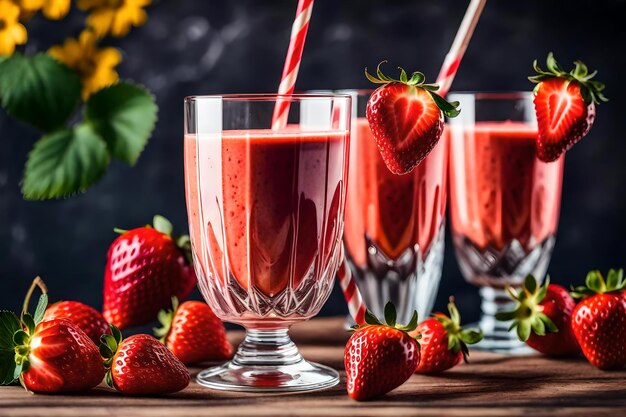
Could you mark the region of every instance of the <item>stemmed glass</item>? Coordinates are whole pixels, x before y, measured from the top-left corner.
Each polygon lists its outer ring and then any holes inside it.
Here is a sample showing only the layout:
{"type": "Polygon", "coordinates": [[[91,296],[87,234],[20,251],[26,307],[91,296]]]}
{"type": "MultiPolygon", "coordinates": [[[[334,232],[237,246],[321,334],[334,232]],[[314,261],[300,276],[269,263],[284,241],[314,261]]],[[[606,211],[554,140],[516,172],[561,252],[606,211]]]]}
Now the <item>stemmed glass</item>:
{"type": "Polygon", "coordinates": [[[507,285],[516,287],[521,285],[526,275],[530,273],[541,280],[546,272],[554,245],[559,215],[564,157],[552,163],[541,162],[536,156],[537,127],[531,93],[450,93],[448,99],[460,102],[461,114],[450,120],[447,129],[450,136],[450,207],[453,242],[461,271],[467,281],[480,287],[482,316],[479,325],[484,333],[484,340],[477,347],[485,349],[511,353],[521,348],[522,344],[508,331],[508,324],[496,321],[495,314],[509,308],[510,301],[504,290],[507,285]]]}
{"type": "Polygon", "coordinates": [[[351,142],[344,239],[347,259],[366,306],[379,317],[383,317],[384,305],[391,300],[398,310],[398,321],[408,323],[413,312],[417,310],[420,318],[424,319],[429,315],[436,297],[441,276],[444,251],[445,221],[447,186],[448,142],[443,137],[424,161],[410,173],[405,175],[394,175],[386,166],[380,154],[365,115],[366,105],[372,90],[341,90],[353,96],[352,138],[351,142]]]}
{"type": "Polygon", "coordinates": [[[268,94],[189,97],[185,99],[185,163],[186,197],[194,261],[201,293],[219,318],[246,327],[246,335],[231,362],[201,372],[197,379],[199,383],[212,388],[241,391],[300,391],[324,388],[337,384],[338,373],[329,367],[305,361],[288,335],[289,325],[315,316],[330,295],[336,271],[341,261],[341,245],[346,188],[350,122],[350,97],[345,95],[303,95],[283,96],[268,94]],[[290,102],[287,127],[271,130],[272,116],[276,102],[290,102]]]}

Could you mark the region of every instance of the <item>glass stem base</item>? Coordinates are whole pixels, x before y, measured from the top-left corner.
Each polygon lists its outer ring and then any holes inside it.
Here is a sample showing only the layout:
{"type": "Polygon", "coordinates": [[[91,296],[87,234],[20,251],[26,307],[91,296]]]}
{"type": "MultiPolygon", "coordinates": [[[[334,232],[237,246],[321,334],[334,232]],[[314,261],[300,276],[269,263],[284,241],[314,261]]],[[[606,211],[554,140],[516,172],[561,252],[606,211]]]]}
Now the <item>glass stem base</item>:
{"type": "Polygon", "coordinates": [[[280,330],[247,330],[245,339],[240,345],[233,359],[221,366],[211,368],[201,371],[197,377],[197,382],[201,385],[215,389],[237,391],[262,392],[283,392],[316,390],[335,386],[339,381],[339,374],[331,368],[304,360],[294,343],[289,338],[287,329],[280,330]]]}
{"type": "Polygon", "coordinates": [[[519,340],[515,332],[509,332],[508,329],[511,323],[498,321],[495,316],[498,312],[505,311],[512,309],[514,304],[505,291],[487,287],[484,287],[480,289],[482,315],[479,322],[473,325],[481,328],[483,332],[484,336],[483,340],[472,348],[476,350],[490,351],[497,353],[516,355],[524,355],[533,353],[534,351],[524,343],[519,340]]]}

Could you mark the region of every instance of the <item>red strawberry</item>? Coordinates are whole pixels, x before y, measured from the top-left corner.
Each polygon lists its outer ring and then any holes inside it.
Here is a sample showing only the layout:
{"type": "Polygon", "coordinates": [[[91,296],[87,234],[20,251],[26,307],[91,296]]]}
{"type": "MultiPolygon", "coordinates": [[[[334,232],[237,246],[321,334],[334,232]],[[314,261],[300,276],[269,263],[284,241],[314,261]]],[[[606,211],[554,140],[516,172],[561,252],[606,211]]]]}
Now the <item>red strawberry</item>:
{"type": "Polygon", "coordinates": [[[503,321],[513,321],[511,329],[516,328],[519,339],[523,341],[532,348],[549,356],[560,356],[577,354],[581,350],[571,329],[572,313],[577,304],[567,290],[562,286],[550,283],[549,276],[543,286],[538,287],[536,279],[531,275],[527,275],[523,286],[516,294],[511,288],[507,289],[512,299],[517,302],[514,310],[496,314],[496,319],[503,321]]]}
{"type": "Polygon", "coordinates": [[[365,75],[371,82],[383,85],[374,91],[367,102],[366,116],[382,157],[389,170],[396,174],[406,174],[413,170],[430,152],[440,139],[444,124],[444,114],[450,118],[459,115],[458,102],[450,103],[435,93],[439,87],[433,84],[424,84],[425,76],[420,72],[414,72],[409,80],[404,69],[400,68],[401,71],[399,81],[382,74],[380,63],[377,68],[377,77],[370,75],[366,70],[365,75]]]}
{"type": "Polygon", "coordinates": [[[100,347],[100,352],[105,359],[105,365],[109,370],[106,376],[107,384],[124,394],[137,395],[149,395],[171,393],[179,391],[187,387],[190,381],[190,375],[184,364],[178,359],[159,341],[150,335],[144,334],[135,335],[123,340],[120,330],[111,325],[112,335],[103,335],[100,347]]]}
{"type": "Polygon", "coordinates": [[[109,325],[100,312],[85,304],[74,301],[61,301],[53,304],[47,308],[44,316],[44,320],[61,319],[66,319],[72,322],[77,326],[97,345],[100,343],[100,337],[104,334],[110,334],[110,330],[109,325]]]}
{"type": "Polygon", "coordinates": [[[387,393],[404,383],[413,373],[420,359],[419,343],[407,333],[417,328],[417,313],[415,312],[410,323],[406,326],[396,325],[396,310],[392,303],[388,303],[385,308],[386,325],[382,323],[367,310],[365,318],[366,324],[357,328],[347,343],[344,353],[344,362],[346,373],[347,392],[350,397],[358,401],[365,400],[387,393]]]}
{"type": "Polygon", "coordinates": [[[173,295],[183,300],[194,288],[196,280],[191,257],[189,236],[172,237],[172,224],[160,215],[154,218],[154,227],[148,226],[126,231],[112,243],[108,252],[105,273],[103,314],[107,321],[121,328],[145,324],[155,320],[159,311],[169,306],[173,295]]]}
{"type": "Polygon", "coordinates": [[[24,388],[32,391],[49,393],[87,390],[99,384],[103,379],[105,372],[97,346],[90,339],[76,324],[64,319],[43,320],[44,312],[47,305],[46,285],[37,277],[27,295],[24,310],[26,310],[35,285],[43,290],[34,317],[24,311],[20,320],[12,312],[4,311],[0,312],[0,369],[2,373],[0,380],[3,384],[10,384],[18,377],[24,388]]]}
{"type": "Polygon", "coordinates": [[[414,372],[428,374],[442,372],[455,366],[464,358],[467,362],[468,351],[467,344],[474,344],[482,340],[482,332],[470,329],[464,331],[460,324],[460,315],[454,303],[453,297],[448,305],[449,317],[442,313],[436,313],[430,318],[419,324],[413,335],[420,335],[420,348],[421,360],[414,372]]]}
{"type": "Polygon", "coordinates": [[[168,348],[179,359],[186,364],[208,361],[221,361],[232,357],[233,347],[227,339],[224,325],[207,304],[199,301],[188,301],[178,306],[178,301],[175,296],[172,301],[173,310],[162,310],[159,314],[159,319],[163,326],[155,330],[155,334],[168,348]]]}
{"type": "Polygon", "coordinates": [[[586,286],[576,288],[572,295],[577,298],[583,298],[575,308],[572,315],[572,329],[587,360],[593,365],[601,369],[620,369],[626,365],[626,299],[622,292],[626,285],[623,275],[623,269],[618,271],[610,270],[605,281],[603,277],[599,271],[591,271],[586,278],[586,286]]]}
{"type": "Polygon", "coordinates": [[[538,125],[537,152],[539,159],[546,162],[555,161],[588,133],[595,119],[595,105],[609,100],[601,93],[606,86],[592,79],[597,72],[588,73],[586,65],[579,61],[574,62],[575,68],[568,73],[559,66],[551,52],[547,59],[547,72],[541,69],[535,59],[533,66],[538,75],[530,76],[529,80],[537,85],[534,90],[534,102],[538,125]]]}

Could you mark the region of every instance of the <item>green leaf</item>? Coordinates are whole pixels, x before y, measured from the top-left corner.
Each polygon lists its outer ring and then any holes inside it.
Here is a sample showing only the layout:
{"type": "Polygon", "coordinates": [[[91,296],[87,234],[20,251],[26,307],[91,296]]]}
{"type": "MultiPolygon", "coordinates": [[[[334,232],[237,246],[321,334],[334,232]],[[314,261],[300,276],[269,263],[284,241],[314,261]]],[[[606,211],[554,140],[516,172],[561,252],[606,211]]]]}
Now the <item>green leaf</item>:
{"type": "Polygon", "coordinates": [[[482,330],[478,329],[466,329],[468,330],[463,330],[460,334],[460,338],[464,343],[469,344],[475,344],[479,342],[483,339],[483,334],[482,330]]]}
{"type": "Polygon", "coordinates": [[[535,278],[532,274],[528,274],[525,278],[524,285],[525,289],[531,294],[535,293],[537,286],[537,282],[535,278]]]}
{"type": "Polygon", "coordinates": [[[48,297],[45,293],[40,296],[36,309],[34,316],[34,320],[36,324],[39,324],[43,319],[48,303],[48,297]]]}
{"type": "MultiPolygon", "coordinates": [[[[16,315],[12,311],[2,310],[0,313],[0,351],[9,351],[13,352],[14,346],[13,340],[13,336],[16,331],[21,330],[21,326],[20,321],[16,315]]],[[[1,380],[1,373],[0,378],[1,380]]]]}
{"type": "Polygon", "coordinates": [[[517,328],[517,333],[520,340],[526,342],[530,336],[531,328],[531,326],[529,320],[523,320],[518,323],[517,328]]]}
{"type": "Polygon", "coordinates": [[[38,200],[59,198],[82,192],[99,179],[105,172],[109,163],[109,157],[105,143],[93,130],[89,125],[82,124],[71,130],[62,130],[44,136],[36,143],[28,158],[22,185],[22,193],[27,200],[38,200]]]}
{"type": "Polygon", "coordinates": [[[418,320],[418,315],[417,311],[414,311],[410,320],[408,324],[401,326],[397,327],[398,329],[403,331],[410,332],[416,329],[417,328],[418,320]]]}
{"type": "Polygon", "coordinates": [[[13,336],[13,340],[14,344],[18,346],[25,345],[29,338],[29,336],[25,331],[20,329],[15,332],[13,336]]]}
{"type": "Polygon", "coordinates": [[[27,313],[26,313],[22,315],[22,321],[28,330],[29,334],[33,335],[35,331],[36,325],[34,320],[31,314],[27,313]]]}
{"type": "Polygon", "coordinates": [[[127,83],[119,83],[100,90],[92,95],[86,103],[85,116],[94,126],[99,135],[105,140],[112,156],[130,165],[134,165],[147,143],[156,123],[158,109],[153,96],[143,87],[127,83]]]}
{"type": "Polygon", "coordinates": [[[16,380],[15,376],[15,372],[16,364],[14,358],[15,355],[13,351],[4,350],[0,350],[0,385],[9,385],[14,384],[16,380]]]}
{"type": "Polygon", "coordinates": [[[543,322],[545,328],[548,332],[555,333],[559,331],[558,327],[557,327],[551,319],[544,313],[537,313],[538,318],[543,322]]]}
{"type": "Polygon", "coordinates": [[[534,333],[540,336],[544,336],[545,334],[545,326],[541,319],[537,317],[535,317],[531,322],[531,326],[534,333]]]}
{"type": "Polygon", "coordinates": [[[605,284],[604,280],[600,271],[591,271],[587,274],[585,283],[588,288],[596,292],[596,293],[600,293],[604,292],[605,288],[605,284]]]}
{"type": "Polygon", "coordinates": [[[393,327],[395,327],[397,318],[397,313],[395,307],[391,301],[388,301],[385,306],[384,311],[385,320],[388,326],[393,327]]]}
{"type": "Polygon", "coordinates": [[[517,316],[517,310],[512,310],[510,311],[505,311],[496,313],[495,318],[499,321],[510,321],[516,318],[517,316]]]}
{"type": "Polygon", "coordinates": [[[378,325],[382,324],[374,314],[370,311],[366,309],[364,316],[364,319],[367,324],[374,325],[378,325]]]}
{"type": "Polygon", "coordinates": [[[0,63],[0,103],[7,113],[19,120],[47,132],[63,127],[74,111],[80,99],[81,89],[81,83],[77,74],[64,65],[46,54],[39,54],[28,57],[17,53],[0,63]]]}
{"type": "Polygon", "coordinates": [[[122,342],[123,338],[122,334],[119,328],[114,325],[109,325],[112,333],[112,335],[118,346],[121,342],[122,342]]]}
{"type": "Polygon", "coordinates": [[[435,93],[431,91],[429,92],[435,103],[438,107],[447,117],[452,118],[456,117],[460,114],[460,110],[457,109],[459,102],[455,102],[451,103],[446,100],[442,97],[435,93]]]}
{"type": "Polygon", "coordinates": [[[173,226],[171,222],[167,219],[164,217],[160,215],[155,215],[153,218],[153,227],[158,231],[169,236],[171,236],[173,232],[173,226]]]}
{"type": "Polygon", "coordinates": [[[623,270],[620,269],[619,271],[612,269],[607,273],[606,286],[608,291],[613,291],[620,288],[623,278],[623,270]]]}

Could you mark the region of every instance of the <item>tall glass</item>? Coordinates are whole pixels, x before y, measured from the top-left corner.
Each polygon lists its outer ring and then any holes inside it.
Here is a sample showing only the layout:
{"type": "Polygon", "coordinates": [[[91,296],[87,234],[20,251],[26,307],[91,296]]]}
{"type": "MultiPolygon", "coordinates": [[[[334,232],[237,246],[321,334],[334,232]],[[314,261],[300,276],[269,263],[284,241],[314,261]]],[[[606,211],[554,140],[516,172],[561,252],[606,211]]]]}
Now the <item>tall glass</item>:
{"type": "Polygon", "coordinates": [[[443,138],[422,163],[407,175],[397,175],[390,172],[382,159],[365,116],[366,103],[372,91],[349,91],[353,98],[352,138],[350,153],[350,171],[347,196],[344,239],[347,257],[355,280],[363,296],[366,306],[381,318],[385,305],[390,299],[398,308],[398,322],[407,324],[413,311],[417,310],[420,318],[424,319],[430,314],[437,292],[441,275],[444,251],[445,217],[447,189],[448,142],[443,138]]]}
{"type": "Polygon", "coordinates": [[[349,147],[350,97],[338,95],[223,95],[185,98],[185,163],[186,197],[194,261],[201,293],[219,318],[246,327],[246,336],[233,359],[224,365],[202,371],[197,378],[199,383],[212,388],[241,391],[302,391],[330,387],[338,382],[338,373],[325,366],[305,361],[288,335],[288,328],[295,322],[306,320],[316,315],[330,294],[336,272],[340,263],[349,147]],[[285,128],[271,130],[274,106],[286,102],[290,103],[288,123],[285,128]]]}
{"type": "Polygon", "coordinates": [[[522,346],[515,336],[507,331],[509,324],[495,321],[494,314],[509,308],[510,302],[504,290],[505,286],[519,287],[527,274],[532,273],[539,279],[544,278],[555,242],[560,205],[564,157],[552,163],[542,163],[536,156],[537,125],[531,93],[519,93],[485,93],[449,94],[449,100],[460,101],[461,115],[449,121],[448,130],[451,142],[450,163],[450,205],[453,242],[461,271],[467,281],[480,287],[482,316],[480,322],[485,338],[477,347],[494,351],[513,352],[522,346]]]}

